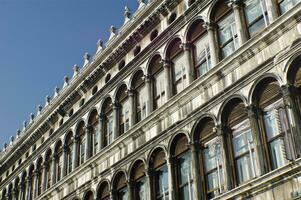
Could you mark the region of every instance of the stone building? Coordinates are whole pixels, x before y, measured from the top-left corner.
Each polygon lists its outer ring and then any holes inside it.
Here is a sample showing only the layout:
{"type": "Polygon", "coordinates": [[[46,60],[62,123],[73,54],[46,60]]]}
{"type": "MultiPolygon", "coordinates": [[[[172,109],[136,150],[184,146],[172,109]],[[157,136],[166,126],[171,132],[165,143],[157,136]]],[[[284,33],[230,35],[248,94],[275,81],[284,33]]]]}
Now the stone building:
{"type": "Polygon", "coordinates": [[[99,40],[97,51],[93,57],[85,54],[83,67],[75,66],[73,78],[66,77],[61,91],[56,87],[54,97],[46,97],[46,106],[39,106],[37,114],[31,115],[29,123],[24,122],[24,127],[3,149],[0,156],[0,199],[5,200],[66,200],[127,200],[181,200],[234,199],[274,200],[301,199],[301,7],[297,0],[209,0],[153,0],[146,2],[140,0],[138,10],[131,15],[129,8],[125,9],[125,22],[119,30],[112,26],[110,38],[105,45],[99,40]]]}

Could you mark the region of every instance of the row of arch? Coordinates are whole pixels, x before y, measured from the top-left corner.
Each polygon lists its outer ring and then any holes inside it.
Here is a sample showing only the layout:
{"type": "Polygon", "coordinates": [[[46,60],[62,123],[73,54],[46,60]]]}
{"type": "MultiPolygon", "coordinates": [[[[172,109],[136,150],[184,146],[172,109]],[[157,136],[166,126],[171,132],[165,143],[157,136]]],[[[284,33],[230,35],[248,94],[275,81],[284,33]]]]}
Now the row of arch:
{"type": "MultiPolygon", "coordinates": [[[[161,146],[152,151],[146,162],[143,158],[134,162],[129,169],[129,173],[121,174],[117,173],[111,185],[104,186],[105,182],[100,184],[97,194],[100,199],[105,199],[113,194],[124,194],[129,195],[134,199],[143,198],[135,195],[154,195],[152,199],[158,199],[172,195],[171,198],[189,199],[191,194],[196,195],[201,195],[208,199],[220,194],[252,179],[283,166],[301,155],[301,151],[298,145],[301,136],[299,124],[301,107],[301,60],[298,56],[292,63],[287,73],[289,86],[280,86],[279,81],[272,74],[267,74],[256,81],[253,88],[251,104],[241,95],[234,95],[223,103],[217,118],[210,114],[203,115],[195,124],[191,134],[178,134],[172,138],[168,147],[161,146]],[[151,188],[150,192],[146,188],[151,188]]],[[[89,151],[85,149],[81,150],[80,137],[88,132],[92,134],[94,130],[97,117],[97,110],[93,110],[89,117],[88,126],[84,126],[84,121],[79,122],[74,136],[71,130],[66,135],[63,142],[59,140],[56,144],[53,151],[50,149],[46,151],[44,159],[41,157],[25,171],[15,181],[2,191],[2,199],[12,199],[13,195],[17,195],[17,199],[31,198],[36,197],[49,188],[88,159],[87,154],[94,155],[93,150],[89,151]]]]}

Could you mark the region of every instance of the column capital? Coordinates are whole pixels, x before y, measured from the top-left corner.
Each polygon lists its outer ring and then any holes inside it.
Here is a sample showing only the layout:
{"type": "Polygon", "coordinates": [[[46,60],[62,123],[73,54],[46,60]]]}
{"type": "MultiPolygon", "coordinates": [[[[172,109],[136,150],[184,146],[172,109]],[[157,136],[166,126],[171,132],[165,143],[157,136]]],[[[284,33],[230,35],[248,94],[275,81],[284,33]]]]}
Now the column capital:
{"type": "Polygon", "coordinates": [[[208,31],[211,30],[215,30],[217,28],[217,24],[213,22],[205,22],[203,25],[203,27],[207,29],[208,31]]]}
{"type": "Polygon", "coordinates": [[[284,97],[289,96],[291,95],[292,87],[290,84],[285,84],[287,85],[283,85],[282,84],[281,89],[282,94],[284,97]]]}
{"type": "Polygon", "coordinates": [[[228,6],[234,8],[232,9],[237,8],[243,7],[243,1],[239,0],[230,0],[228,4],[228,6]]]}
{"type": "Polygon", "coordinates": [[[120,105],[120,103],[116,101],[112,103],[112,106],[113,110],[117,110],[120,105]]]}
{"type": "Polygon", "coordinates": [[[171,62],[168,60],[163,60],[163,59],[160,61],[163,66],[163,68],[170,68],[171,66],[171,62]]]}
{"type": "Polygon", "coordinates": [[[93,130],[93,126],[89,124],[85,126],[86,131],[89,132],[93,130]]]}
{"type": "Polygon", "coordinates": [[[180,46],[181,49],[182,47],[183,51],[190,51],[191,49],[192,44],[190,43],[181,43],[180,46]]]}
{"type": "Polygon", "coordinates": [[[247,112],[249,117],[253,117],[257,118],[258,109],[255,105],[251,104],[247,106],[246,109],[247,112]]]}
{"type": "Polygon", "coordinates": [[[144,78],[145,82],[150,82],[152,80],[153,76],[151,74],[148,74],[144,75],[144,78]]]}
{"type": "Polygon", "coordinates": [[[63,152],[67,152],[68,150],[68,146],[69,145],[65,144],[63,146],[63,152]]]}

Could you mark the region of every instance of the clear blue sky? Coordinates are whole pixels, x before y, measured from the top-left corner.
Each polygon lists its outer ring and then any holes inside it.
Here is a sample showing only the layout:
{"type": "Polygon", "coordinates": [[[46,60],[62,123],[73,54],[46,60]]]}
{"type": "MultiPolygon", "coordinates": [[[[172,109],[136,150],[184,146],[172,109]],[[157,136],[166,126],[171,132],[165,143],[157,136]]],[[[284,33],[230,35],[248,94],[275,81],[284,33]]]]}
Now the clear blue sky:
{"type": "Polygon", "coordinates": [[[45,95],[53,95],[53,91],[56,86],[62,87],[64,75],[72,76],[72,68],[74,64],[82,65],[84,52],[89,52],[91,56],[95,53],[97,39],[107,40],[109,36],[109,27],[112,24],[119,28],[124,21],[123,12],[126,5],[134,12],[138,6],[137,0],[0,0],[0,92],[0,148],[2,149],[4,142],[8,142],[11,135],[15,135],[18,128],[22,129],[22,124],[24,120],[29,121],[29,116],[31,112],[36,113],[36,108],[39,104],[45,105],[45,95]]]}

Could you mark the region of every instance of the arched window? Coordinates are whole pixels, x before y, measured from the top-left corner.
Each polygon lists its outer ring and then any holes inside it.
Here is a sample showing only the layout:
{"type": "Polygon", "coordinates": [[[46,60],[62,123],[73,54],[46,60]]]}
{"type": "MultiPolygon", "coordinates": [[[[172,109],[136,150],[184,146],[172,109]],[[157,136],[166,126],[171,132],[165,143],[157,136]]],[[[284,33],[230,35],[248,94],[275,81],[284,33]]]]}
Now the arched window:
{"type": "Polygon", "coordinates": [[[254,91],[253,102],[259,107],[261,116],[260,115],[261,122],[260,120],[261,127],[265,134],[263,134],[263,139],[266,143],[266,152],[268,152],[268,159],[271,170],[284,166],[287,162],[287,158],[289,158],[291,154],[289,147],[290,146],[289,141],[291,141],[290,135],[290,131],[287,117],[286,112],[282,98],[281,89],[277,81],[273,78],[267,78],[259,82],[254,91]]]}
{"type": "Polygon", "coordinates": [[[100,129],[99,125],[98,114],[96,109],[94,109],[91,113],[88,121],[88,125],[91,132],[90,138],[92,143],[90,148],[92,149],[90,150],[93,156],[94,155],[98,152],[99,148],[99,144],[98,140],[99,140],[100,129]]]}
{"type": "Polygon", "coordinates": [[[147,199],[148,196],[147,191],[147,186],[145,174],[145,167],[144,163],[140,160],[134,164],[132,168],[130,177],[133,182],[133,200],[142,200],[147,199]]]}
{"type": "Polygon", "coordinates": [[[116,99],[118,104],[118,109],[119,121],[118,126],[119,124],[119,135],[121,135],[128,130],[129,130],[130,126],[130,106],[128,92],[126,85],[121,85],[123,86],[120,86],[116,95],[116,99]]]}
{"type": "Polygon", "coordinates": [[[56,179],[55,182],[56,182],[60,181],[62,176],[63,162],[63,158],[62,151],[63,153],[62,147],[62,143],[60,140],[56,145],[54,155],[55,153],[55,162],[54,160],[55,164],[55,175],[56,179]]]}
{"type": "Polygon", "coordinates": [[[76,130],[76,134],[78,139],[77,144],[77,150],[78,148],[77,155],[77,166],[78,166],[82,165],[85,161],[86,145],[86,139],[85,128],[85,124],[82,120],[78,125],[77,129],[76,130]]]}
{"type": "Polygon", "coordinates": [[[45,167],[46,173],[46,189],[50,188],[51,187],[52,179],[52,159],[51,154],[52,156],[52,152],[50,149],[46,152],[45,161],[45,165],[46,169],[45,167]]]}
{"type": "Polygon", "coordinates": [[[111,143],[113,140],[113,109],[112,102],[111,98],[107,98],[104,103],[101,112],[102,112],[103,124],[102,138],[104,147],[111,143]]]}
{"type": "Polygon", "coordinates": [[[25,170],[22,174],[21,179],[21,185],[19,186],[21,186],[20,190],[21,188],[21,193],[20,200],[25,200],[27,197],[27,185],[28,187],[27,182],[27,174],[25,170]]]}
{"type": "Polygon", "coordinates": [[[1,199],[4,200],[6,200],[6,197],[7,193],[6,195],[7,191],[5,187],[2,191],[2,195],[1,199]]]}
{"type": "Polygon", "coordinates": [[[172,76],[173,94],[177,94],[183,90],[186,86],[186,60],[183,49],[181,47],[182,42],[180,38],[175,38],[169,45],[167,49],[167,60],[171,62],[172,67],[171,68],[172,76]]]}
{"type": "Polygon", "coordinates": [[[203,75],[208,72],[211,68],[212,67],[210,59],[209,41],[207,32],[205,28],[203,26],[204,22],[199,19],[192,23],[192,24],[189,29],[187,37],[187,41],[191,44],[193,49],[194,65],[196,73],[196,77],[199,77],[203,75]]]}
{"type": "Polygon", "coordinates": [[[228,56],[234,52],[239,46],[237,32],[236,25],[233,12],[231,8],[227,5],[226,1],[219,1],[215,6],[213,9],[212,18],[211,20],[215,22],[217,24],[218,28],[218,34],[219,46],[221,57],[222,59],[228,56]]]}
{"type": "Polygon", "coordinates": [[[190,150],[188,147],[188,140],[185,134],[180,134],[174,139],[172,147],[172,155],[174,158],[175,165],[174,172],[176,179],[176,189],[177,194],[181,200],[188,200],[193,199],[193,186],[192,188],[193,183],[192,170],[191,155],[190,150]]]}
{"type": "Polygon", "coordinates": [[[154,199],[161,200],[169,199],[168,174],[168,170],[166,162],[166,156],[164,150],[160,148],[158,148],[152,153],[150,161],[150,167],[152,171],[152,181],[151,190],[154,195],[154,199]]]}
{"type": "Polygon", "coordinates": [[[160,55],[155,55],[151,60],[149,66],[149,73],[152,77],[153,91],[153,102],[154,110],[155,110],[160,107],[164,104],[166,100],[165,95],[165,81],[162,62],[161,63],[162,60],[160,55]]]}
{"type": "Polygon", "coordinates": [[[145,85],[144,76],[143,71],[139,70],[140,71],[136,72],[133,78],[132,83],[132,88],[134,89],[135,101],[135,122],[137,123],[146,117],[146,107],[147,101],[146,97],[148,96],[147,93],[145,85]]]}
{"type": "Polygon", "coordinates": [[[234,98],[225,106],[222,115],[222,121],[227,127],[224,133],[225,137],[229,138],[228,143],[230,153],[233,158],[231,166],[235,166],[234,181],[234,185],[238,185],[256,177],[256,171],[258,171],[256,162],[255,145],[250,125],[250,121],[248,118],[245,106],[241,99],[237,98],[234,98]]]}
{"type": "Polygon", "coordinates": [[[269,24],[266,2],[265,0],[246,0],[244,3],[244,9],[246,21],[246,24],[249,32],[249,36],[251,37],[257,33],[269,24]]]}
{"type": "Polygon", "coordinates": [[[278,0],[279,5],[281,14],[282,14],[288,11],[297,5],[300,1],[301,0],[278,0]]]}
{"type": "Polygon", "coordinates": [[[116,176],[114,181],[114,185],[113,186],[115,195],[116,195],[114,200],[127,200],[128,198],[128,190],[126,177],[124,173],[123,172],[119,172],[116,176]]]}
{"type": "Polygon", "coordinates": [[[72,172],[73,164],[73,135],[72,131],[68,132],[68,133],[66,137],[65,145],[67,149],[66,150],[66,167],[65,165],[66,169],[66,174],[68,174],[72,172]]]}
{"type": "Polygon", "coordinates": [[[41,196],[42,191],[43,177],[43,159],[41,158],[39,158],[37,162],[37,183],[36,188],[38,197],[40,194],[41,196]]]}
{"type": "Polygon", "coordinates": [[[94,200],[94,196],[92,191],[88,191],[85,195],[84,200],[94,200]]]}
{"type": "Polygon", "coordinates": [[[15,196],[15,200],[19,200],[20,198],[20,179],[18,176],[15,180],[14,185],[15,196]]]}
{"type": "Polygon", "coordinates": [[[12,200],[13,196],[13,185],[11,182],[8,187],[8,191],[7,200],[12,200]]]}
{"type": "Polygon", "coordinates": [[[290,68],[287,73],[287,78],[289,83],[292,87],[293,88],[293,92],[290,92],[294,95],[295,99],[296,107],[298,113],[301,113],[301,57],[299,57],[293,61],[290,67],[290,68]]]}
{"type": "Polygon", "coordinates": [[[105,181],[101,183],[98,190],[97,195],[97,199],[102,200],[110,200],[110,191],[109,184],[105,181]]]}
{"type": "Polygon", "coordinates": [[[28,186],[29,188],[28,189],[27,198],[29,199],[33,199],[34,183],[35,179],[34,181],[34,169],[35,169],[33,164],[29,167],[28,178],[27,176],[28,186]]]}

